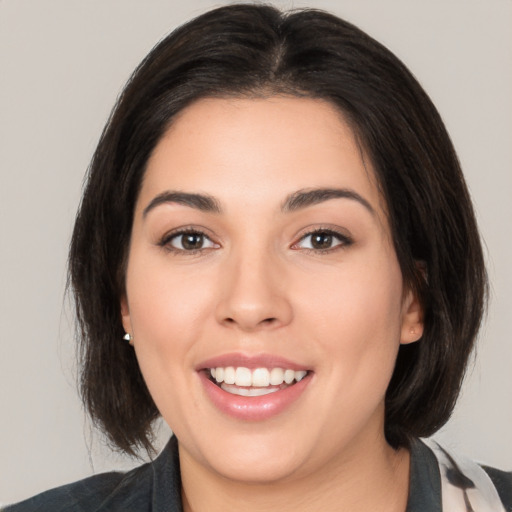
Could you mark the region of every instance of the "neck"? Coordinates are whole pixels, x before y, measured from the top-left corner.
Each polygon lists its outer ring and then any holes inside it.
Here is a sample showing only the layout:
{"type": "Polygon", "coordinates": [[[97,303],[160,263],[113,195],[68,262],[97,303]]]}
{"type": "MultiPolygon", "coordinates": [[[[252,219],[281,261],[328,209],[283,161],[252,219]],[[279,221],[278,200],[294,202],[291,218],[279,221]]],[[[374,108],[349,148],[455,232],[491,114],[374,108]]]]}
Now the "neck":
{"type": "Polygon", "coordinates": [[[304,512],[314,510],[332,511],[349,510],[353,512],[366,512],[370,510],[378,510],[382,512],[403,512],[406,508],[408,491],[410,456],[406,449],[394,450],[382,439],[372,446],[365,446],[363,450],[352,453],[335,459],[305,476],[298,478],[291,476],[276,482],[254,483],[241,482],[226,478],[198,463],[180,445],[180,460],[183,486],[182,491],[184,512],[223,512],[238,511],[242,502],[244,511],[251,512],[283,511],[304,512]]]}

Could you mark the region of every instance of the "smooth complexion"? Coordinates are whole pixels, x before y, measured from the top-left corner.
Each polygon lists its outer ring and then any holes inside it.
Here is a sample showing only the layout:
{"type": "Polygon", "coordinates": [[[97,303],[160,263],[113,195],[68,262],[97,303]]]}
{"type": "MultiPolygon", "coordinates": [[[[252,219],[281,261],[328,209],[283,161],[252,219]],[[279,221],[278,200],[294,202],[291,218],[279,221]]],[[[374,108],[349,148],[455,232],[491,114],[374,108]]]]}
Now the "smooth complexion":
{"type": "Polygon", "coordinates": [[[208,511],[245,510],[406,510],[409,458],[406,450],[393,451],[384,438],[384,399],[400,343],[414,342],[422,335],[421,308],[412,293],[405,289],[391,238],[384,202],[378,191],[372,168],[340,113],[326,101],[275,96],[267,99],[202,99],[180,113],[151,156],[136,206],[126,277],[126,295],[121,304],[124,327],[134,338],[134,348],[143,374],[155,403],[179,440],[185,510],[208,511]],[[254,415],[244,413],[250,400],[223,391],[206,377],[205,365],[272,367],[275,361],[308,371],[306,378],[286,389],[257,398],[254,415]]]}

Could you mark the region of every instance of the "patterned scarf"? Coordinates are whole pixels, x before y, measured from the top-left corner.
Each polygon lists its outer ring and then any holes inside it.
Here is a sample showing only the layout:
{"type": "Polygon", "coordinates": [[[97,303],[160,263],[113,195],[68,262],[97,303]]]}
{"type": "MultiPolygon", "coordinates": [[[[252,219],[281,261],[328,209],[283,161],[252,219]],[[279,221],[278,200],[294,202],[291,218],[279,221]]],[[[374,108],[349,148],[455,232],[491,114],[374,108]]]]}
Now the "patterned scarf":
{"type": "Polygon", "coordinates": [[[432,449],[438,461],[441,477],[443,511],[450,512],[506,512],[495,487],[485,470],[475,462],[460,456],[449,453],[433,440],[423,440],[432,449]]]}

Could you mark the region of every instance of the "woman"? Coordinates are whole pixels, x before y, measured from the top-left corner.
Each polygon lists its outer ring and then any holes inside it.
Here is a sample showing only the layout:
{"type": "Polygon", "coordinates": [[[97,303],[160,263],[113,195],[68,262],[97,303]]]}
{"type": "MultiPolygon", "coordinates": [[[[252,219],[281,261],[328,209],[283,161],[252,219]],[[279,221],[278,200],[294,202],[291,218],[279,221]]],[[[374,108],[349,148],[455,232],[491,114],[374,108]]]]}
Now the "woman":
{"type": "Polygon", "coordinates": [[[82,342],[82,393],[89,412],[115,445],[128,453],[151,448],[151,426],[161,414],[176,435],[155,462],[128,473],[100,475],[44,494],[6,510],[243,510],[503,510],[511,505],[511,475],[465,461],[417,440],[437,432],[452,412],[485,304],[486,277],[474,213],[453,147],[437,111],[410,73],[391,53],[352,25],[320,11],[306,11],[284,14],[269,6],[234,5],[209,12],[172,33],[150,53],[133,75],[108,122],[93,159],[70,249],[70,280],[75,295],[82,342]]]}

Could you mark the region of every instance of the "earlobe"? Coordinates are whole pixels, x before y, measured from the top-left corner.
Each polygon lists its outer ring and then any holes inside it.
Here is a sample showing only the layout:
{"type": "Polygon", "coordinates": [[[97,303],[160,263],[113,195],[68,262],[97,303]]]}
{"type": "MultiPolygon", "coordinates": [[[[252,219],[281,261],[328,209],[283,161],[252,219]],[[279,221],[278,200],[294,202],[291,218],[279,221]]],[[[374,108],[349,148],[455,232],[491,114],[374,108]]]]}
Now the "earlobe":
{"type": "Polygon", "coordinates": [[[127,339],[132,346],[133,344],[133,333],[130,314],[127,300],[126,296],[122,296],[120,303],[120,308],[121,316],[123,327],[126,333],[130,337],[126,337],[123,339],[127,339]]]}
{"type": "Polygon", "coordinates": [[[401,344],[409,344],[418,341],[422,337],[424,328],[423,315],[423,308],[415,293],[409,291],[403,305],[401,334],[400,341],[401,344]]]}

